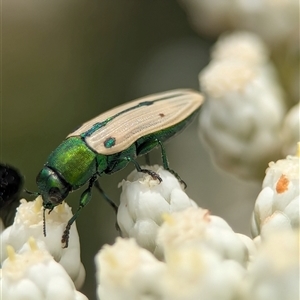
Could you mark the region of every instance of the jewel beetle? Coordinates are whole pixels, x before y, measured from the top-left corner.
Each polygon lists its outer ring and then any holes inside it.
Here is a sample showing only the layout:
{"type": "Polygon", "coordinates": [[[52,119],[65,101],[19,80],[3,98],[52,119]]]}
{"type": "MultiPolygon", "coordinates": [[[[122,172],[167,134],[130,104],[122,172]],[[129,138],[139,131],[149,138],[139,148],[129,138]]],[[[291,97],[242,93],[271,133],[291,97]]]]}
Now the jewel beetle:
{"type": "MultiPolygon", "coordinates": [[[[129,162],[133,163],[138,172],[147,173],[157,180],[161,181],[159,175],[149,169],[142,169],[136,160],[137,157],[148,153],[158,146],[161,150],[163,167],[173,173],[179,180],[183,182],[175,171],[169,168],[166,152],[163,143],[184,129],[192,120],[198,112],[203,101],[203,97],[200,93],[190,90],[179,89],[147,96],[121,105],[101,114],[87,122],[69,135],[50,155],[46,163],[38,175],[36,181],[39,190],[37,194],[41,195],[43,199],[44,217],[46,209],[50,212],[66,198],[70,192],[78,189],[88,182],[88,186],[81,195],[78,209],[68,222],[61,241],[68,248],[69,230],[81,211],[91,199],[91,191],[93,186],[97,187],[107,199],[97,180],[98,177],[114,173],[126,167],[129,162]]],[[[117,206],[110,202],[113,207],[117,210],[117,206]]],[[[44,236],[46,234],[44,226],[44,236]]]]}
{"type": "Polygon", "coordinates": [[[23,182],[24,182],[23,177],[17,169],[10,165],[4,163],[0,163],[0,217],[3,222],[5,227],[8,227],[12,222],[15,215],[16,209],[19,204],[20,196],[21,190],[22,192],[23,182]]]}

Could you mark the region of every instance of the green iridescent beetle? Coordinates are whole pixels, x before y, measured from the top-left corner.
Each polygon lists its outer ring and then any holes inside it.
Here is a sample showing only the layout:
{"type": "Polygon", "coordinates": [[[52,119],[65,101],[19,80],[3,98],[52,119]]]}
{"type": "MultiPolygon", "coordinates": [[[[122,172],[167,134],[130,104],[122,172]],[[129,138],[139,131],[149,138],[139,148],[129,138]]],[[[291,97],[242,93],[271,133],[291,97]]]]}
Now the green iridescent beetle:
{"type": "Polygon", "coordinates": [[[161,182],[159,175],[149,169],[142,169],[136,160],[136,157],[146,154],[156,147],[161,147],[163,167],[173,173],[182,183],[178,174],[169,168],[165,150],[163,142],[180,132],[189,124],[198,112],[203,101],[202,95],[192,90],[173,90],[144,97],[124,104],[105,112],[85,123],[66,138],[49,156],[47,162],[38,175],[36,180],[39,192],[43,199],[44,215],[46,210],[50,210],[49,213],[67,197],[69,193],[88,183],[88,186],[81,195],[78,209],[68,223],[62,237],[62,243],[68,246],[69,232],[72,224],[78,216],[82,208],[90,201],[92,187],[96,186],[117,212],[117,206],[106,197],[97,180],[98,176],[114,173],[126,167],[129,162],[133,163],[137,171],[147,173],[157,180],[161,182]]]}

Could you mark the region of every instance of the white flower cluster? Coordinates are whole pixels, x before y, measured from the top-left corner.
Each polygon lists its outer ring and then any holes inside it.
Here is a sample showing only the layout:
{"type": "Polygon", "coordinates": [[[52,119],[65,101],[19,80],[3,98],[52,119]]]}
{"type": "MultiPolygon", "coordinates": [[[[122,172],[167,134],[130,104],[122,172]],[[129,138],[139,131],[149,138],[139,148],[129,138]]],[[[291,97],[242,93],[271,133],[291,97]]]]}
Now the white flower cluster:
{"type": "MultiPolygon", "coordinates": [[[[263,184],[263,188],[256,201],[252,223],[253,239],[241,234],[235,233],[226,221],[197,206],[195,202],[189,198],[174,175],[158,166],[149,167],[161,177],[163,181],[159,183],[147,174],[134,171],[121,184],[122,188],[121,201],[117,217],[123,238],[118,238],[113,246],[106,245],[96,256],[98,286],[97,291],[100,300],[146,299],[151,300],[212,300],[217,299],[235,300],[298,299],[299,271],[299,173],[300,143],[297,156],[289,156],[285,159],[269,164],[263,184]]],[[[22,200],[13,224],[1,233],[1,257],[0,294],[3,300],[26,299],[88,299],[78,291],[84,279],[84,269],[80,261],[79,243],[76,226],[72,226],[69,248],[61,249],[60,239],[67,221],[71,215],[71,209],[64,203],[56,207],[50,215],[46,215],[47,237],[43,236],[42,202],[39,196],[34,202],[22,200]]]]}
{"type": "Polygon", "coordinates": [[[0,237],[1,241],[0,258],[2,269],[2,275],[0,285],[2,289],[0,294],[3,300],[25,299],[67,299],[88,299],[77,291],[83,284],[85,277],[85,270],[80,259],[80,247],[78,234],[75,223],[71,228],[69,247],[64,249],[61,243],[61,238],[67,222],[72,215],[70,207],[65,203],[56,207],[50,214],[46,214],[46,230],[47,236],[43,237],[43,210],[41,197],[38,197],[35,201],[27,202],[23,199],[17,211],[13,224],[2,232],[0,237]],[[28,247],[28,241],[34,238],[34,242],[30,242],[30,247],[28,247]],[[31,296],[26,298],[22,292],[31,296]]]}
{"type": "Polygon", "coordinates": [[[240,178],[247,179],[261,179],[269,161],[276,160],[284,155],[294,153],[296,143],[299,141],[299,105],[296,105],[285,117],[286,109],[286,103],[272,63],[268,59],[268,52],[262,41],[255,34],[244,32],[237,32],[232,34],[221,36],[214,48],[211,55],[212,60],[206,68],[200,73],[199,78],[201,89],[206,97],[199,119],[200,124],[199,133],[203,141],[208,148],[213,159],[219,167],[240,178]]]}
{"type": "MultiPolygon", "coordinates": [[[[299,225],[295,219],[295,214],[289,215],[291,226],[274,226],[257,242],[244,235],[235,233],[224,220],[195,205],[183,191],[173,175],[156,166],[151,168],[162,177],[163,181],[159,184],[148,175],[134,172],[122,184],[121,206],[118,215],[118,221],[123,234],[126,238],[118,238],[113,246],[104,246],[96,257],[99,300],[143,299],[160,300],[238,299],[243,300],[298,299],[299,273],[299,257],[298,253],[299,225]],[[147,245],[142,230],[150,241],[147,245]]],[[[299,207],[299,157],[287,157],[286,164],[281,169],[293,183],[277,188],[292,188],[284,202],[287,208],[295,199],[299,207]],[[294,186],[298,181],[298,191],[294,186]],[[295,175],[298,167],[298,177],[295,175]]],[[[278,206],[277,199],[269,197],[266,201],[273,207],[278,206]]],[[[257,218],[257,227],[265,226],[265,219],[257,218]]],[[[264,218],[272,217],[272,210],[264,210],[264,218]]],[[[270,170],[268,170],[264,185],[270,184],[270,170]]]]}

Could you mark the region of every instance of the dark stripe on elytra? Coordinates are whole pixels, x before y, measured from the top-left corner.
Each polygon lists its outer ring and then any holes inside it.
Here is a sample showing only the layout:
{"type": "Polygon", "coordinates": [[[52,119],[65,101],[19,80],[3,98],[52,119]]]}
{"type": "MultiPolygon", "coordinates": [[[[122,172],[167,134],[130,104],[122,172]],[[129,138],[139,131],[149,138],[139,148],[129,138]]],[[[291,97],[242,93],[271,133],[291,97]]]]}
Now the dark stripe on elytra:
{"type": "Polygon", "coordinates": [[[92,127],[80,135],[83,139],[90,136],[98,130],[105,126],[111,121],[121,115],[137,108],[144,106],[149,106],[155,103],[156,102],[176,97],[182,95],[180,94],[175,94],[177,95],[166,96],[156,100],[152,101],[144,101],[134,106],[128,108],[118,113],[113,116],[108,118],[104,121],[95,123],[92,127]]]}

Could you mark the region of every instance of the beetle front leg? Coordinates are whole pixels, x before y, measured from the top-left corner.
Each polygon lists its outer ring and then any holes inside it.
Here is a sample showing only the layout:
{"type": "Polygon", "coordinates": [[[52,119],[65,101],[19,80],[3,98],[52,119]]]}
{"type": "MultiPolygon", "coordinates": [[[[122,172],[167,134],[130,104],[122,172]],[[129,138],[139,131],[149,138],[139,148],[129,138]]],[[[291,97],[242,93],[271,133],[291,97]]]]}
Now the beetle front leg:
{"type": "Polygon", "coordinates": [[[70,229],[72,225],[79,215],[82,209],[90,202],[91,198],[91,191],[94,184],[97,179],[97,176],[95,175],[89,180],[89,184],[88,187],[81,195],[79,203],[79,206],[77,210],[70,220],[68,222],[65,229],[64,233],[63,233],[61,241],[64,246],[63,248],[67,248],[68,246],[70,229]]]}

